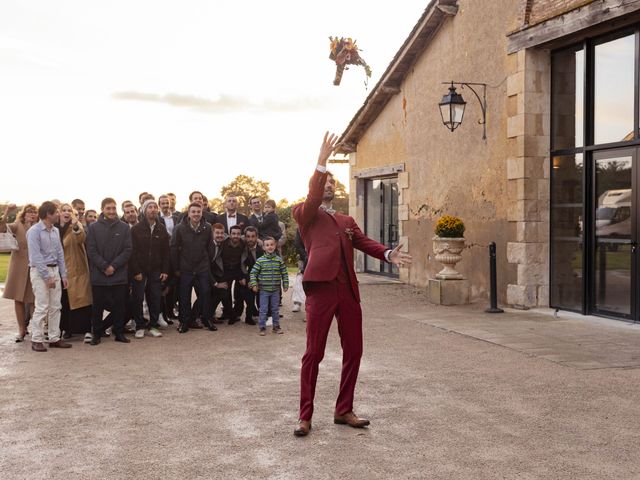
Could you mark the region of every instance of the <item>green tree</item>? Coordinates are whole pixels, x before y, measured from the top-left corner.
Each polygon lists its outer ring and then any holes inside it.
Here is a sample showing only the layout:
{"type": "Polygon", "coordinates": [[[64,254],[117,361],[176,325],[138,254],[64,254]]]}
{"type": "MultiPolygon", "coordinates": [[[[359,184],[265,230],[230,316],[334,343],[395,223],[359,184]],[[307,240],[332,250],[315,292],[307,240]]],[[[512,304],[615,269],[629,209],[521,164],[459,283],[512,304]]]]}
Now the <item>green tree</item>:
{"type": "Polygon", "coordinates": [[[270,188],[269,182],[261,181],[246,175],[239,175],[228,184],[222,187],[220,192],[222,199],[229,195],[234,195],[238,197],[239,207],[240,212],[246,215],[250,214],[250,208],[248,204],[249,197],[258,196],[264,201],[268,199],[270,188]]]}
{"type": "Polygon", "coordinates": [[[297,226],[292,216],[292,208],[294,204],[290,204],[283,199],[277,206],[276,211],[280,221],[284,223],[286,227],[286,236],[287,240],[282,249],[283,258],[286,264],[292,266],[297,264],[297,256],[294,243],[297,226]]]}
{"type": "Polygon", "coordinates": [[[215,198],[213,199],[209,199],[208,202],[211,212],[218,213],[222,213],[224,209],[224,200],[220,198],[215,198]]]}

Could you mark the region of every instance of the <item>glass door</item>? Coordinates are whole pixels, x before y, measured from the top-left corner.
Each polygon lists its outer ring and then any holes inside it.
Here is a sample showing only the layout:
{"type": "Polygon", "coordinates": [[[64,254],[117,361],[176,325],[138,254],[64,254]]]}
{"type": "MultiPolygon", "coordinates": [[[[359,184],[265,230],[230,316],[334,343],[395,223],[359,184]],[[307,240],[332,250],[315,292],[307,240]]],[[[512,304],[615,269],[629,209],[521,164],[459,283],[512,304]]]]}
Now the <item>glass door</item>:
{"type": "MultiPolygon", "coordinates": [[[[371,238],[391,248],[395,248],[398,244],[399,239],[398,206],[399,192],[398,188],[397,177],[366,180],[365,233],[371,238]]],[[[365,260],[365,271],[372,273],[379,273],[397,277],[399,273],[397,266],[367,256],[365,260]]]]}
{"type": "Polygon", "coordinates": [[[637,151],[634,147],[625,149],[600,151],[593,154],[594,190],[592,209],[593,246],[592,251],[593,278],[592,283],[592,308],[594,312],[634,319],[637,311],[635,307],[636,298],[635,291],[638,285],[635,280],[637,227],[636,222],[636,201],[637,191],[635,178],[637,174],[636,161],[637,151]]]}

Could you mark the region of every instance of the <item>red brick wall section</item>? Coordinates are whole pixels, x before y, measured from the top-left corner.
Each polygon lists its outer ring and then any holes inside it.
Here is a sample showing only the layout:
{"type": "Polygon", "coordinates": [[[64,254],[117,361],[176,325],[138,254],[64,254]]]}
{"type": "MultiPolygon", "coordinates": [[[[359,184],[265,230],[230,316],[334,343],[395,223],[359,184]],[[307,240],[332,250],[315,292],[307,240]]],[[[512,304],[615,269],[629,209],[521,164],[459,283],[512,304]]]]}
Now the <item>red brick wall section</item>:
{"type": "Polygon", "coordinates": [[[561,15],[575,9],[597,0],[532,0],[530,3],[529,25],[533,25],[561,15]]]}
{"type": "Polygon", "coordinates": [[[520,0],[520,4],[518,10],[518,27],[522,27],[528,25],[530,22],[531,11],[534,1],[535,0],[520,0]]]}

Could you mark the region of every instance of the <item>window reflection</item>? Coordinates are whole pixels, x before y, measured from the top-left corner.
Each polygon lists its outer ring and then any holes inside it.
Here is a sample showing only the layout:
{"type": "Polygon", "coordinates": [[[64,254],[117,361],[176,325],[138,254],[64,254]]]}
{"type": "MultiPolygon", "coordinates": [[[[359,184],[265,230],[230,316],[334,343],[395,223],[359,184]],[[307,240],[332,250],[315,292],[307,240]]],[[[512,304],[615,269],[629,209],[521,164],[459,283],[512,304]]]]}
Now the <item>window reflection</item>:
{"type": "Polygon", "coordinates": [[[557,52],[552,56],[553,84],[552,113],[554,130],[553,135],[553,150],[566,149],[583,146],[583,112],[584,98],[583,94],[584,88],[584,51],[572,49],[567,51],[557,52]]]}
{"type": "Polygon", "coordinates": [[[596,241],[595,264],[596,308],[630,315],[631,271],[632,256],[631,249],[632,166],[632,156],[613,155],[609,152],[595,153],[596,183],[596,194],[595,229],[596,241]]]}
{"type": "Polygon", "coordinates": [[[551,221],[551,235],[553,258],[550,283],[550,300],[552,306],[576,310],[582,310],[583,279],[583,225],[582,220],[583,204],[583,189],[582,185],[583,165],[583,159],[582,154],[553,157],[551,175],[552,202],[551,221]]]}
{"type": "Polygon", "coordinates": [[[633,101],[634,97],[634,56],[635,42],[634,35],[631,35],[595,46],[594,109],[594,143],[599,144],[633,139],[634,111],[633,101]]]}

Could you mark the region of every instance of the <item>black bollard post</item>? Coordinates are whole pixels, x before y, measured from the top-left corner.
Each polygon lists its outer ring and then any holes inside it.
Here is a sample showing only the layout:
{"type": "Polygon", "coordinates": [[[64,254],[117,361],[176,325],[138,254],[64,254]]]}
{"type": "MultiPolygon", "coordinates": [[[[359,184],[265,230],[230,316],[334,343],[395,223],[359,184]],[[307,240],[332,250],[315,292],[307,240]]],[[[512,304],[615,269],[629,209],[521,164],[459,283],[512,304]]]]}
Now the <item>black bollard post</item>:
{"type": "Polygon", "coordinates": [[[490,313],[503,313],[504,311],[497,307],[497,283],[496,260],[496,246],[495,242],[491,242],[489,246],[490,262],[490,308],[486,309],[485,312],[490,313]]]}

